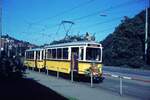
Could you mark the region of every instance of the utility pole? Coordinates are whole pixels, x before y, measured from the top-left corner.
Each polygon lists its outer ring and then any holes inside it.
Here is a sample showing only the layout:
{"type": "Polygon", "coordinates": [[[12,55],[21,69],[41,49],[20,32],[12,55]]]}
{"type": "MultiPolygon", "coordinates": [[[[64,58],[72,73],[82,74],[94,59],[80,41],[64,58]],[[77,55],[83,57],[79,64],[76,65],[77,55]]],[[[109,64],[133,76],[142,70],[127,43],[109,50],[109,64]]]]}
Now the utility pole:
{"type": "MultiPolygon", "coordinates": [[[[145,18],[146,16],[145,25],[145,61],[147,64],[147,54],[148,42],[148,6],[146,9],[146,13],[145,18]]],[[[148,3],[149,5],[149,0],[148,3]]]]}
{"type": "Polygon", "coordinates": [[[2,44],[2,0],[0,0],[0,56],[1,58],[1,54],[2,44]]]}

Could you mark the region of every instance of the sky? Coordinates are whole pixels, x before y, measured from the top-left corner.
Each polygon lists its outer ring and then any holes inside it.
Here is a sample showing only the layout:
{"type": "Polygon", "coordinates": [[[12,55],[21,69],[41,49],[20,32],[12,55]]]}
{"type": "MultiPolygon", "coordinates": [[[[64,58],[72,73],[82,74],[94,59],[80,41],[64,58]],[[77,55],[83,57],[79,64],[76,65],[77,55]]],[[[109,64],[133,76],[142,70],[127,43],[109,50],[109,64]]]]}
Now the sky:
{"type": "Polygon", "coordinates": [[[20,40],[27,41],[34,44],[41,45],[49,43],[55,40],[59,40],[65,37],[66,33],[66,32],[69,28],[69,35],[84,35],[88,31],[91,35],[95,34],[96,40],[96,41],[100,41],[106,38],[109,34],[113,32],[115,28],[116,27],[121,23],[121,19],[122,21],[125,15],[131,18],[135,16],[135,15],[139,13],[147,7],[148,7],[148,0],[1,0],[2,2],[2,33],[3,35],[7,34],[15,38],[20,40]],[[61,24],[62,22],[63,21],[70,21],[74,23],[75,24],[65,23],[61,24]]]}

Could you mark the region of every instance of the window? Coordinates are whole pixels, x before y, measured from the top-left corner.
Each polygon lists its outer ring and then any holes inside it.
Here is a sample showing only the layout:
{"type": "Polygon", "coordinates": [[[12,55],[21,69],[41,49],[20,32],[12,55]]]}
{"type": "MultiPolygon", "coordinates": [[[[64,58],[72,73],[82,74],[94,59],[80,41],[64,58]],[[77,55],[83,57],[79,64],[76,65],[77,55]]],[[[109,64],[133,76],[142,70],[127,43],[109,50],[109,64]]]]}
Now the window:
{"type": "Polygon", "coordinates": [[[83,55],[84,49],[82,47],[80,55],[80,60],[83,60],[83,55]]]}
{"type": "Polygon", "coordinates": [[[27,51],[25,55],[26,59],[30,58],[29,57],[29,53],[27,51]]]}
{"type": "Polygon", "coordinates": [[[57,50],[57,59],[61,59],[62,57],[62,49],[60,48],[58,49],[57,50]]]}
{"type": "Polygon", "coordinates": [[[43,49],[41,55],[42,53],[42,59],[44,59],[44,51],[43,49]]]}
{"type": "Polygon", "coordinates": [[[93,60],[100,61],[100,55],[101,57],[100,52],[100,48],[89,48],[89,46],[86,50],[86,60],[93,60]]]}
{"type": "Polygon", "coordinates": [[[30,59],[34,59],[34,51],[31,51],[30,54],[30,59]]]}
{"type": "Polygon", "coordinates": [[[78,59],[79,57],[79,47],[72,47],[71,49],[71,53],[76,55],[78,59]]]}
{"type": "Polygon", "coordinates": [[[47,54],[47,58],[52,58],[52,50],[50,49],[48,49],[47,54]]]}
{"type": "Polygon", "coordinates": [[[68,48],[63,48],[63,59],[68,59],[68,48]]]}
{"type": "Polygon", "coordinates": [[[56,59],[56,49],[52,49],[52,58],[55,59],[56,59]]]}
{"type": "Polygon", "coordinates": [[[26,54],[26,59],[34,59],[34,51],[27,51],[26,54]]]}
{"type": "Polygon", "coordinates": [[[36,51],[36,59],[40,59],[40,51],[36,51]]]}

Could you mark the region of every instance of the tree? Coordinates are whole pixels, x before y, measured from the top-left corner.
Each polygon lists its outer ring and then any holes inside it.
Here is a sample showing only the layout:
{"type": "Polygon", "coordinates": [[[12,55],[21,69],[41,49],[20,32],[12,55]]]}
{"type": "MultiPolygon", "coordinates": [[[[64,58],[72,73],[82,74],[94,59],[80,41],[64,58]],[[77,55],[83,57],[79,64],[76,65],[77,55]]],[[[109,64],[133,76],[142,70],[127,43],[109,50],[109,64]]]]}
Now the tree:
{"type": "MultiPolygon", "coordinates": [[[[117,27],[116,28],[114,32],[108,36],[102,41],[100,42],[103,44],[104,50],[103,56],[104,64],[107,65],[118,65],[116,66],[124,65],[128,65],[134,67],[139,67],[147,65],[145,64],[150,64],[150,32],[148,32],[148,52],[147,59],[148,57],[148,62],[144,62],[144,57],[145,39],[145,11],[143,11],[137,15],[133,18],[128,18],[126,15],[124,18],[121,22],[121,24],[117,27]]],[[[150,12],[150,9],[147,10],[150,12]]],[[[147,19],[150,19],[150,15],[149,18],[147,19]]]]}

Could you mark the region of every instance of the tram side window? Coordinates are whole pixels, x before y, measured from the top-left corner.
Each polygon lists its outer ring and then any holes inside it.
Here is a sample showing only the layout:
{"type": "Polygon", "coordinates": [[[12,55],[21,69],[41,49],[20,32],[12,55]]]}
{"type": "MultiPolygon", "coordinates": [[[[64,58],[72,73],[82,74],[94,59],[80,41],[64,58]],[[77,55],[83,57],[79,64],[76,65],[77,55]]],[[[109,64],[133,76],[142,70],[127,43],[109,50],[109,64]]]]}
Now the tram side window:
{"type": "Polygon", "coordinates": [[[34,51],[29,51],[27,52],[26,53],[26,59],[34,59],[34,51]]]}
{"type": "Polygon", "coordinates": [[[25,57],[27,60],[28,58],[28,52],[26,52],[25,57]]]}
{"type": "Polygon", "coordinates": [[[47,54],[47,58],[52,58],[52,50],[50,49],[48,49],[47,54]]]}
{"type": "Polygon", "coordinates": [[[34,59],[34,51],[33,51],[31,52],[30,53],[30,59],[34,59]]]}
{"type": "Polygon", "coordinates": [[[60,48],[58,49],[57,50],[57,59],[61,59],[62,57],[61,58],[62,53],[62,49],[60,48]]]}
{"type": "Polygon", "coordinates": [[[63,59],[68,59],[68,48],[63,48],[63,59]]]}
{"type": "Polygon", "coordinates": [[[83,51],[85,50],[81,49],[80,60],[83,60],[83,51]]]}
{"type": "Polygon", "coordinates": [[[28,58],[28,52],[26,52],[25,57],[27,60],[28,58]]]}
{"type": "Polygon", "coordinates": [[[55,59],[56,59],[56,49],[52,49],[52,58],[55,59]]]}
{"type": "Polygon", "coordinates": [[[36,59],[40,59],[40,51],[36,51],[36,59]]]}
{"type": "Polygon", "coordinates": [[[44,51],[42,51],[42,59],[44,59],[44,51]]]}

